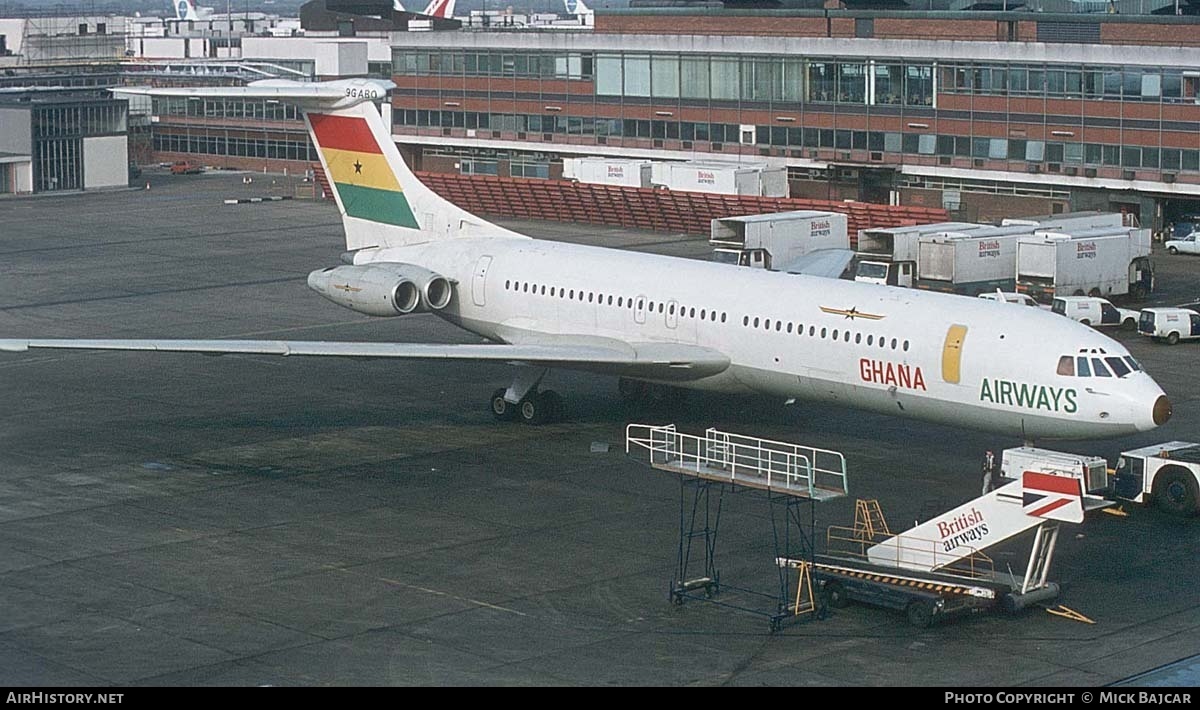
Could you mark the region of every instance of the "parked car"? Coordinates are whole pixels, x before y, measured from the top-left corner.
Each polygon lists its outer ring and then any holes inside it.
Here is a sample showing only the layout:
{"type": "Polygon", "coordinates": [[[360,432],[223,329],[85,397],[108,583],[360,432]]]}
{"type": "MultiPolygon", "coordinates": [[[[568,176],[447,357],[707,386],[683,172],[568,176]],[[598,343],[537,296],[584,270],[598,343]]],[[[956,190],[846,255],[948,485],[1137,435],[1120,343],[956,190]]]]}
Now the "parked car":
{"type": "Polygon", "coordinates": [[[1012,304],[1032,307],[1036,307],[1049,310],[1051,306],[1040,303],[1028,295],[1021,293],[995,291],[997,292],[983,293],[978,295],[979,298],[995,301],[1001,301],[1012,304]]]}
{"type": "Polygon", "coordinates": [[[186,174],[198,174],[203,172],[203,167],[196,163],[188,161],[177,161],[171,165],[170,170],[171,174],[177,175],[186,174]]]}
{"type": "Polygon", "coordinates": [[[1138,324],[1138,332],[1157,341],[1165,341],[1172,346],[1182,340],[1200,339],[1200,312],[1182,307],[1144,308],[1140,313],[1138,324]]]}
{"type": "Polygon", "coordinates": [[[1051,310],[1055,313],[1074,319],[1086,325],[1097,327],[1117,326],[1131,330],[1137,327],[1139,320],[1139,312],[1115,307],[1107,299],[1087,296],[1064,296],[1054,298],[1051,310]]]}
{"type": "Polygon", "coordinates": [[[1191,233],[1182,237],[1171,239],[1165,242],[1165,246],[1170,254],[1200,254],[1200,233],[1196,232],[1191,233]]]}

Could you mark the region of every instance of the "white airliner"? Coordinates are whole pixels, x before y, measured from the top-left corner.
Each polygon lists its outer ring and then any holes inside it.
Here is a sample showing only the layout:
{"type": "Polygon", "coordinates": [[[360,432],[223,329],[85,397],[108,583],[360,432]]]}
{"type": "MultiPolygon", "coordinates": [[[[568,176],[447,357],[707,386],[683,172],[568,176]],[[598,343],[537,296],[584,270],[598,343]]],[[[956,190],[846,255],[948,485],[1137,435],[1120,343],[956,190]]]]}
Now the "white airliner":
{"type": "Polygon", "coordinates": [[[1037,439],[1115,436],[1149,430],[1168,421],[1172,407],[1161,389],[1120,344],[1088,327],[1050,312],[984,300],[804,275],[785,274],[709,262],[531,239],[490,223],[445,201],[416,179],[404,163],[374,102],[385,99],[392,82],[357,79],[315,84],[270,80],[239,88],[145,89],[159,95],[265,97],[300,105],[342,212],[348,251],[342,264],[310,273],[308,286],[336,304],[373,316],[397,316],[426,310],[495,344],[435,344],[229,340],[2,340],[0,350],[63,348],[493,361],[516,364],[513,384],[494,393],[488,406],[498,418],[517,417],[534,424],[556,411],[558,396],[538,388],[548,367],[619,375],[623,395],[637,396],[663,386],[829,402],[894,415],[1037,439]]]}

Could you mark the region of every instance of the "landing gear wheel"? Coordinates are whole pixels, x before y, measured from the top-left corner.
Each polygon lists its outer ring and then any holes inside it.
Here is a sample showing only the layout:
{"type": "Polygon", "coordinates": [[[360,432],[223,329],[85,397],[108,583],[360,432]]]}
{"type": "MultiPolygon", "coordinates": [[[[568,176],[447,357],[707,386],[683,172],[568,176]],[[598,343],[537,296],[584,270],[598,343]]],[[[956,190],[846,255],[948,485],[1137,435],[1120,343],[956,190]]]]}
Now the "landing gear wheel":
{"type": "Polygon", "coordinates": [[[530,392],[518,405],[517,409],[519,417],[525,424],[538,425],[554,421],[559,417],[562,411],[562,399],[557,393],[551,390],[530,392]]]}
{"type": "Polygon", "coordinates": [[[829,607],[837,609],[844,608],[850,603],[842,584],[837,581],[830,581],[825,584],[823,591],[825,601],[829,607]]]}
{"type": "Polygon", "coordinates": [[[518,405],[518,411],[520,418],[524,423],[532,425],[538,425],[544,422],[546,418],[545,403],[543,399],[536,393],[529,393],[518,405]]]}
{"type": "Polygon", "coordinates": [[[906,615],[907,619],[912,626],[923,629],[929,627],[932,623],[934,614],[933,603],[928,600],[918,599],[911,602],[906,609],[906,615]]]}
{"type": "Polygon", "coordinates": [[[1196,515],[1199,495],[1195,478],[1186,470],[1175,467],[1158,472],[1154,486],[1154,495],[1155,503],[1163,510],[1173,515],[1186,516],[1196,515]]]}
{"type": "Polygon", "coordinates": [[[490,402],[490,409],[495,419],[505,421],[513,419],[517,415],[516,407],[505,400],[506,388],[500,388],[493,392],[490,402]]]}

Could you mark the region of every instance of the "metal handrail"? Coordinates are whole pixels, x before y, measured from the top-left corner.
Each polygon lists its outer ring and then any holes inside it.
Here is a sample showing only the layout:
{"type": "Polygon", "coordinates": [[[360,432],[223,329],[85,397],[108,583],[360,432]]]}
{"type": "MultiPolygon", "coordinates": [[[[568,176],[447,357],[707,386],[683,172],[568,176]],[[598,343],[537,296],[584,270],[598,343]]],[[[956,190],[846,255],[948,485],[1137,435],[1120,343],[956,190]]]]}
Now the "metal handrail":
{"type": "Polygon", "coordinates": [[[724,432],[711,428],[702,436],[678,432],[673,425],[660,426],[630,423],[626,430],[626,454],[636,447],[650,451],[651,463],[670,463],[674,467],[712,475],[717,471],[728,474],[730,482],[751,480],[771,488],[805,491],[811,496],[817,489],[847,493],[844,455],[837,452],[724,432]]]}

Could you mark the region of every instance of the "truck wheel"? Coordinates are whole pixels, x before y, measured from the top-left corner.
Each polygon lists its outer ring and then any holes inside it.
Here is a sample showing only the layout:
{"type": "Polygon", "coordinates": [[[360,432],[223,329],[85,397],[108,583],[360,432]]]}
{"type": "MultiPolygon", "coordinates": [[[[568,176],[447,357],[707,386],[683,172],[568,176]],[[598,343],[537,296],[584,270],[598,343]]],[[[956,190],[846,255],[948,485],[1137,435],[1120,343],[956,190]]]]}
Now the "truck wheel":
{"type": "Polygon", "coordinates": [[[1083,290],[1081,289],[1076,289],[1072,295],[1075,296],[1084,296],[1085,294],[1083,290]]]}
{"type": "Polygon", "coordinates": [[[1137,323],[1135,319],[1131,318],[1126,318],[1121,325],[1122,329],[1128,331],[1132,331],[1136,329],[1137,323]]]}
{"type": "Polygon", "coordinates": [[[1086,326],[1090,326],[1091,324],[1089,319],[1085,318],[1078,321],[1082,324],[1086,326]]]}
{"type": "Polygon", "coordinates": [[[835,579],[826,583],[823,590],[826,603],[833,608],[844,608],[849,605],[849,600],[846,594],[844,586],[835,579]]]}
{"type": "Polygon", "coordinates": [[[1200,495],[1197,490],[1197,483],[1194,475],[1185,468],[1178,466],[1169,466],[1159,470],[1154,484],[1153,493],[1155,503],[1163,510],[1173,515],[1188,516],[1196,515],[1198,502],[1200,495]]]}
{"type": "Polygon", "coordinates": [[[1131,290],[1131,299],[1136,302],[1141,302],[1147,300],[1149,293],[1148,287],[1140,283],[1133,286],[1131,290]]]}
{"type": "Polygon", "coordinates": [[[1169,249],[1168,250],[1169,254],[1176,255],[1178,254],[1178,250],[1176,247],[1172,246],[1167,248],[1169,249]]]}
{"type": "Polygon", "coordinates": [[[909,603],[906,609],[906,615],[909,623],[916,628],[928,628],[932,623],[934,615],[933,601],[922,599],[917,599],[909,603]]]}
{"type": "Polygon", "coordinates": [[[1179,342],[1180,336],[1178,332],[1170,332],[1166,337],[1166,342],[1170,345],[1175,345],[1179,342]]]}
{"type": "Polygon", "coordinates": [[[1091,297],[1099,297],[1102,295],[1099,288],[1092,288],[1088,294],[1091,297]]]}

